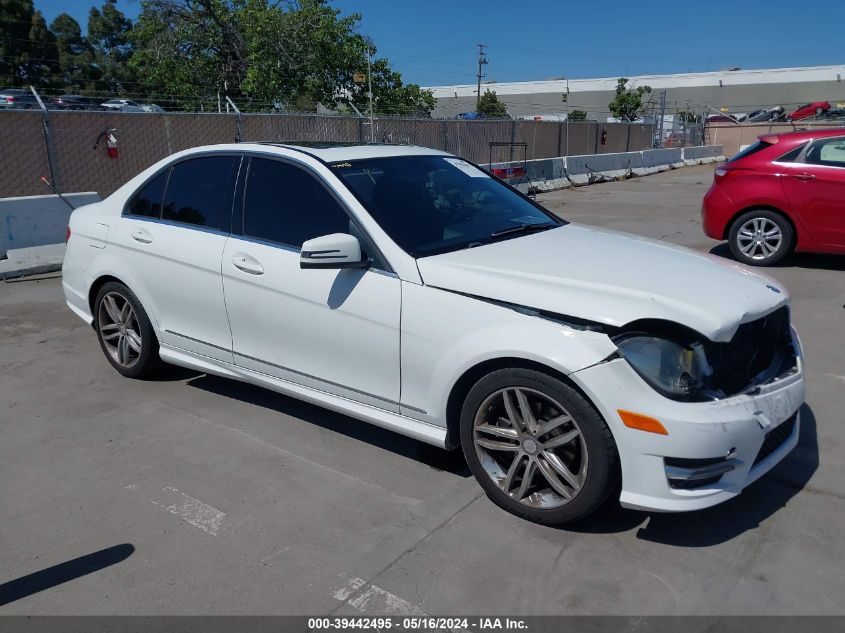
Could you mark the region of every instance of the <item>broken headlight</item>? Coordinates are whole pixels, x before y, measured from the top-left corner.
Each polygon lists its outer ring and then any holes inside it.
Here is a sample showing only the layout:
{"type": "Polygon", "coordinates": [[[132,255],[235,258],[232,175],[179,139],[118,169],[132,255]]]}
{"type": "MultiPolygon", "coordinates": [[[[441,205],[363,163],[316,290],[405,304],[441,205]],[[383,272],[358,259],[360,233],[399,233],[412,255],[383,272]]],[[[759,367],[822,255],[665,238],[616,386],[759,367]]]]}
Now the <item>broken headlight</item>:
{"type": "Polygon", "coordinates": [[[684,399],[700,387],[706,375],[710,374],[710,369],[700,344],[696,343],[686,346],[668,339],[642,333],[624,335],[614,341],[621,355],[646,382],[661,394],[674,399],[684,399]]]}

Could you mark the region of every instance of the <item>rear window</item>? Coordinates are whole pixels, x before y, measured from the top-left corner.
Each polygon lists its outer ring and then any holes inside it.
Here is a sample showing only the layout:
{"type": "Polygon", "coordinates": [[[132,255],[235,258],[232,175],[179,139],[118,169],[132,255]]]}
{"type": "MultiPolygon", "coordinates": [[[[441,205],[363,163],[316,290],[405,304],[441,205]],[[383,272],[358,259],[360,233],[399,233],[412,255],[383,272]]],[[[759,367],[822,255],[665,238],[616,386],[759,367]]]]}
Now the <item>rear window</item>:
{"type": "Polygon", "coordinates": [[[759,152],[771,146],[773,144],[762,141],[757,141],[732,157],[728,162],[734,162],[759,152]]]}

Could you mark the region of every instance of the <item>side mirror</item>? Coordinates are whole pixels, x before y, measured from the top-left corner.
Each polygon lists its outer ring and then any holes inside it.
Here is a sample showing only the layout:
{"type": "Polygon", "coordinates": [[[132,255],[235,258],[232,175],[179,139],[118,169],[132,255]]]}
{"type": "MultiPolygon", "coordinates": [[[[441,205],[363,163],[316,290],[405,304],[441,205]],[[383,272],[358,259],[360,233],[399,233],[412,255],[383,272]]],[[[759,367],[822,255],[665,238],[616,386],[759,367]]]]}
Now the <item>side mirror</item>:
{"type": "Polygon", "coordinates": [[[300,255],[300,265],[301,269],[316,268],[343,269],[341,268],[368,268],[372,261],[362,259],[360,244],[357,238],[351,235],[343,233],[336,233],[311,239],[303,243],[300,255]]]}

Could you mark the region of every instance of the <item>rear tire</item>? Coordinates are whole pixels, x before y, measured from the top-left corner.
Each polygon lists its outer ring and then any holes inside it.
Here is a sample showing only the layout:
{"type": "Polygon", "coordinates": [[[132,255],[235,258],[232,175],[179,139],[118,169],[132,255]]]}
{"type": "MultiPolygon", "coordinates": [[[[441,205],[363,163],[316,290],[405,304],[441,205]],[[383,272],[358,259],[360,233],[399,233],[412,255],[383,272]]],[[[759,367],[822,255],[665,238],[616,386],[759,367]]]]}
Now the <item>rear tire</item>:
{"type": "Polygon", "coordinates": [[[754,266],[770,266],[780,261],[793,250],[795,236],[791,224],[779,213],[766,209],[753,209],[741,215],[732,223],[729,233],[729,248],[734,258],[741,263],[754,266]]]}
{"type": "Polygon", "coordinates": [[[490,499],[508,512],[537,523],[555,525],[575,522],[591,514],[606,500],[618,480],[618,453],[610,431],[599,413],[581,394],[570,386],[541,372],[525,369],[503,369],[491,373],[478,381],[468,393],[461,412],[460,429],[462,449],[471,471],[490,499]]]}
{"type": "Polygon", "coordinates": [[[159,344],[149,318],[140,302],[128,287],[118,282],[107,282],[98,292],[94,304],[94,325],[101,348],[110,364],[122,375],[131,378],[140,378],[148,376],[160,368],[162,364],[159,354],[159,344]]]}

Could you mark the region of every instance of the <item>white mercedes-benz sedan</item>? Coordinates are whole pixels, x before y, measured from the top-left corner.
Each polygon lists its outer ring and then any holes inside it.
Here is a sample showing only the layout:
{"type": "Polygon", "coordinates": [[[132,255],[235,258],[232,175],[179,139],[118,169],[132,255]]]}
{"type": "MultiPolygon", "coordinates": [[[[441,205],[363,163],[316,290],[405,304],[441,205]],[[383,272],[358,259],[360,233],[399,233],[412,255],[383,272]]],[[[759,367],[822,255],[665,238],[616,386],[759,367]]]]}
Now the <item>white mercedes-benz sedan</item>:
{"type": "Polygon", "coordinates": [[[267,387],[446,449],[461,448],[477,481],[496,504],[522,517],[549,525],[585,518],[615,492],[625,507],[659,511],[693,511],[730,499],[778,463],[797,444],[804,391],[801,347],[791,323],[786,290],[776,280],[738,264],[664,243],[562,221],[530,199],[466,160],[418,146],[243,143],[200,147],[180,152],[150,167],[102,201],[72,212],[62,283],[69,307],[94,328],[107,361],[124,376],[141,379],[166,362],[267,387]]]}

